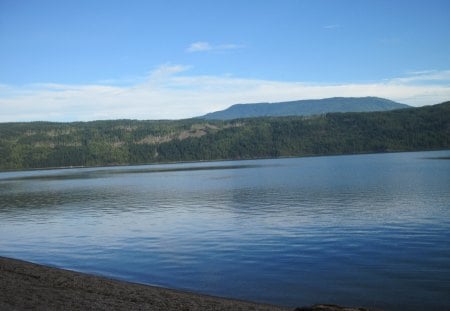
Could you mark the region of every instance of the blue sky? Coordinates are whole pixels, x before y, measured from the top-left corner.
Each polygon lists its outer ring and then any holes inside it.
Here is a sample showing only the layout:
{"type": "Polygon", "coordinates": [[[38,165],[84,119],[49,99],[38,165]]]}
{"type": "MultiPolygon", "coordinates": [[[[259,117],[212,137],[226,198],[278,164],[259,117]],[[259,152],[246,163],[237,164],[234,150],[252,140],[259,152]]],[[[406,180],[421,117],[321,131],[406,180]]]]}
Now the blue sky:
{"type": "Polygon", "coordinates": [[[0,122],[40,120],[67,121],[124,118],[150,119],[191,117],[224,108],[235,103],[266,102],[338,96],[380,96],[416,106],[435,104],[450,98],[450,0],[409,1],[395,0],[294,0],[158,1],[101,1],[0,0],[0,122]]]}

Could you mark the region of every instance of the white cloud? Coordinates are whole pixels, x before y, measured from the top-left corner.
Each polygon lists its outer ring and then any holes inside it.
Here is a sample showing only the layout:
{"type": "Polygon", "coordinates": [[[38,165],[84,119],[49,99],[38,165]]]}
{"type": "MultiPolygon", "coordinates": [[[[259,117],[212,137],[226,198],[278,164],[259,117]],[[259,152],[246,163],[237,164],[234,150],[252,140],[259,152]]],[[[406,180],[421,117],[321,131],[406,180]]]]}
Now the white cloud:
{"type": "Polygon", "coordinates": [[[155,69],[149,73],[148,78],[147,80],[151,82],[158,81],[164,81],[171,76],[186,71],[190,69],[190,66],[178,65],[164,64],[155,69]]]}
{"type": "Polygon", "coordinates": [[[439,71],[435,70],[426,70],[424,71],[416,71],[410,72],[407,76],[394,79],[390,82],[395,83],[417,83],[422,84],[426,83],[443,84],[450,85],[450,70],[439,71]]]}
{"type": "Polygon", "coordinates": [[[212,49],[212,46],[207,42],[195,42],[191,44],[190,45],[186,51],[189,52],[197,52],[208,51],[212,49]]]}
{"type": "Polygon", "coordinates": [[[17,87],[6,85],[0,85],[0,122],[41,120],[58,121],[67,121],[126,118],[135,119],[173,119],[193,117],[225,108],[235,103],[272,102],[305,99],[315,99],[339,96],[349,97],[370,96],[383,97],[416,106],[435,104],[450,99],[450,84],[441,81],[448,81],[450,71],[437,71],[414,74],[399,78],[370,83],[324,84],[250,79],[228,76],[200,76],[188,75],[188,66],[166,64],[150,72],[144,82],[137,82],[129,86],[103,85],[36,84],[17,87]],[[423,85],[418,82],[426,80],[423,85]]]}
{"type": "Polygon", "coordinates": [[[195,42],[190,44],[186,51],[191,53],[194,52],[218,51],[230,50],[243,48],[244,46],[243,45],[233,44],[223,44],[213,45],[207,42],[199,41],[200,42],[195,42]]]}

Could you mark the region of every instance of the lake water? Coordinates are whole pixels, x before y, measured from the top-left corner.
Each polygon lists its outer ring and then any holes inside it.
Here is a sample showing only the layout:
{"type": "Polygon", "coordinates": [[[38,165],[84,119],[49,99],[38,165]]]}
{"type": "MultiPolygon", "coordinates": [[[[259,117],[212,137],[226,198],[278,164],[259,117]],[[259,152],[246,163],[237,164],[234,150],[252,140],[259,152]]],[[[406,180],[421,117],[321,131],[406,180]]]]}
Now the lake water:
{"type": "Polygon", "coordinates": [[[223,296],[291,306],[309,305],[315,303],[332,303],[380,308],[386,310],[450,310],[450,159],[450,151],[341,156],[244,161],[51,170],[0,173],[0,255],[131,281],[223,296]]]}

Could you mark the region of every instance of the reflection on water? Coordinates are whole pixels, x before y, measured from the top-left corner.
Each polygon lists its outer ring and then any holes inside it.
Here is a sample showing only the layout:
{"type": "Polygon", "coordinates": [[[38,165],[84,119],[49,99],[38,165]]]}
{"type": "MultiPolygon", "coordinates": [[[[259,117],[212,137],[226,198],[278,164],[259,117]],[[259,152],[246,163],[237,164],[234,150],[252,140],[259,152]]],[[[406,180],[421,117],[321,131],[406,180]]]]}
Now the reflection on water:
{"type": "Polygon", "coordinates": [[[427,159],[448,157],[449,152],[433,152],[206,163],[0,173],[0,255],[7,256],[144,283],[166,286],[224,296],[295,306],[321,302],[366,306],[392,310],[446,309],[450,304],[450,186],[450,162],[427,159]]]}
{"type": "Polygon", "coordinates": [[[194,163],[173,165],[163,165],[129,166],[114,167],[108,168],[107,167],[97,168],[60,169],[50,170],[43,170],[29,171],[17,173],[4,173],[3,180],[30,180],[34,179],[39,180],[55,180],[76,179],[97,178],[101,178],[107,175],[129,174],[148,173],[180,172],[182,171],[221,170],[255,168],[262,166],[259,164],[231,164],[223,161],[221,165],[210,165],[210,163],[194,163]]]}

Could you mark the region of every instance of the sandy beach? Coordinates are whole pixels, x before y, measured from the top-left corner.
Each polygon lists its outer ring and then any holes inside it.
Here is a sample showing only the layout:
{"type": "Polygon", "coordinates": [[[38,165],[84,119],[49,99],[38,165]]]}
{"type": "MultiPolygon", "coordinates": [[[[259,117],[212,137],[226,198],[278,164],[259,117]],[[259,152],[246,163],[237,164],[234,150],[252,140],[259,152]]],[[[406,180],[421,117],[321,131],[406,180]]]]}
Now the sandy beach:
{"type": "MultiPolygon", "coordinates": [[[[8,258],[0,257],[0,310],[136,310],[251,310],[294,310],[293,308],[289,308],[216,297],[139,284],[130,283],[61,269],[53,268],[23,261],[8,258]]],[[[349,311],[354,310],[367,310],[363,309],[344,308],[336,306],[317,305],[312,307],[298,308],[296,310],[330,311],[335,310],[349,311]]]]}

